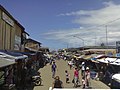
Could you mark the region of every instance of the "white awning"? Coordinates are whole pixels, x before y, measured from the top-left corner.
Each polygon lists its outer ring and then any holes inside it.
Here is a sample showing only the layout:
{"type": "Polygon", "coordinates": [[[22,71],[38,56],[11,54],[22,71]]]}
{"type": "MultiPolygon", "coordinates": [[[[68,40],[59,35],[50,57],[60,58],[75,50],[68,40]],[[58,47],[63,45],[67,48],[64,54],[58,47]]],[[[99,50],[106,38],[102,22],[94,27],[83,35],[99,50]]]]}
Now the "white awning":
{"type": "Polygon", "coordinates": [[[0,68],[3,67],[9,66],[10,65],[15,64],[15,60],[14,59],[10,59],[0,58],[0,68]]]}
{"type": "Polygon", "coordinates": [[[120,74],[115,74],[112,76],[112,80],[113,79],[118,82],[120,83],[120,74]]]}

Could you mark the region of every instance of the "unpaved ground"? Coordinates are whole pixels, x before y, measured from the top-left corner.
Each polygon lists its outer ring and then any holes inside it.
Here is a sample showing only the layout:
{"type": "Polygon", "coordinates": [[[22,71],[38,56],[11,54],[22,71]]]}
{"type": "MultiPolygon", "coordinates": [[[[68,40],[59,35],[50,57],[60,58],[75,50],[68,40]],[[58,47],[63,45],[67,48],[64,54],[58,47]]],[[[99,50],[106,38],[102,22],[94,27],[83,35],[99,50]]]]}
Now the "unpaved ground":
{"type": "MultiPolygon", "coordinates": [[[[57,67],[57,71],[56,75],[59,75],[61,80],[63,81],[64,88],[73,88],[73,83],[71,83],[71,82],[73,78],[73,73],[74,69],[70,70],[69,66],[66,64],[68,63],[62,60],[58,60],[60,61],[56,61],[57,67]],[[65,69],[66,71],[67,69],[70,74],[70,83],[68,84],[65,83],[65,69]]],[[[42,86],[35,86],[33,90],[49,90],[49,87],[53,86],[52,85],[52,83],[54,79],[52,77],[51,69],[51,65],[47,64],[43,69],[42,67],[39,71],[41,72],[41,74],[43,81],[42,86]]],[[[108,86],[103,83],[99,81],[91,80],[91,88],[94,89],[110,89],[108,86]]],[[[78,88],[82,88],[82,86],[78,87],[78,88]]],[[[79,84],[81,85],[81,83],[79,84]]],[[[81,79],[81,76],[80,77],[81,79]]]]}

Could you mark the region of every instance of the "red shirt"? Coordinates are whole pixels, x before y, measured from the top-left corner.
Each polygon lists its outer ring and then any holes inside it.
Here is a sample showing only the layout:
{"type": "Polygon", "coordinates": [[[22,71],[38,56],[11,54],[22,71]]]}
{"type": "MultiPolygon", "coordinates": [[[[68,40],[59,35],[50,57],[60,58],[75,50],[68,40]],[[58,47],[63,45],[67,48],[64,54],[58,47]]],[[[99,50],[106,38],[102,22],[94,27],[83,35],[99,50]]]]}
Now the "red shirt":
{"type": "Polygon", "coordinates": [[[74,72],[74,76],[77,77],[79,77],[79,73],[76,69],[74,72]]]}

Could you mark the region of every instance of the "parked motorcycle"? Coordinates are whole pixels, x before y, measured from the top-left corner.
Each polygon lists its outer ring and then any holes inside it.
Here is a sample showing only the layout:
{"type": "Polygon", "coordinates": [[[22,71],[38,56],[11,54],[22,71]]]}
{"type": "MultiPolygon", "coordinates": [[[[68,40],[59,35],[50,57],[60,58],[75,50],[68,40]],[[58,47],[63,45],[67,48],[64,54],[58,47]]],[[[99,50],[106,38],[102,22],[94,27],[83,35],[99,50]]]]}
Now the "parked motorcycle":
{"type": "Polygon", "coordinates": [[[42,81],[40,73],[39,75],[32,76],[32,80],[33,84],[37,86],[42,84],[42,81]]]}

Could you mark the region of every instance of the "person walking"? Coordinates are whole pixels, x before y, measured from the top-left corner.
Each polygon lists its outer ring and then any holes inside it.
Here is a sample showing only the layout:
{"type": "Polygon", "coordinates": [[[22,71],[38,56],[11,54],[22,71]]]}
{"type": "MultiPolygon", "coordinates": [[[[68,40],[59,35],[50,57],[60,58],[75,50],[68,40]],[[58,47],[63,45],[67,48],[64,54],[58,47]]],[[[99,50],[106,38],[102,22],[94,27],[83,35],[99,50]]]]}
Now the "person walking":
{"type": "Polygon", "coordinates": [[[70,71],[72,68],[73,62],[71,61],[69,61],[70,71]]]}
{"type": "Polygon", "coordinates": [[[69,77],[70,75],[66,69],[65,71],[66,79],[66,83],[70,83],[67,81],[69,81],[69,77]]]}
{"type": "Polygon", "coordinates": [[[90,71],[89,67],[86,67],[85,75],[86,81],[86,87],[89,88],[90,84],[90,71]]]}
{"type": "Polygon", "coordinates": [[[55,61],[54,61],[51,68],[52,68],[52,78],[56,77],[55,76],[57,65],[56,67],[55,61]]]}
{"type": "Polygon", "coordinates": [[[83,75],[82,80],[82,88],[84,89],[86,85],[85,75],[84,77],[83,75]]]}
{"type": "Polygon", "coordinates": [[[78,86],[79,78],[79,72],[77,68],[75,68],[74,75],[74,87],[77,87],[78,86]]]}
{"type": "Polygon", "coordinates": [[[81,72],[82,76],[85,76],[85,62],[82,62],[81,68],[81,72]]]}
{"type": "Polygon", "coordinates": [[[59,76],[57,76],[56,75],[55,80],[53,83],[52,88],[63,88],[63,82],[61,81],[59,76]]]}

